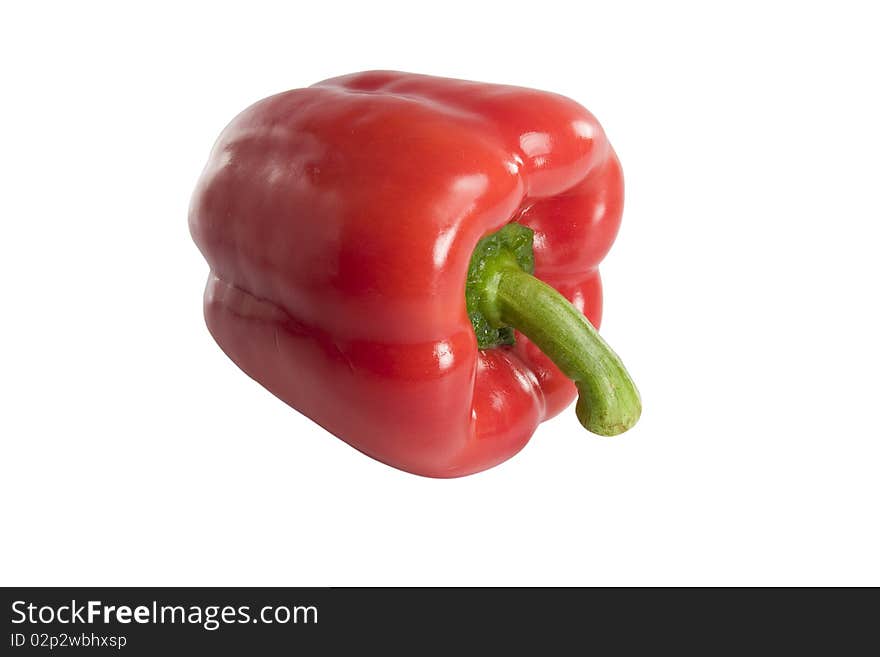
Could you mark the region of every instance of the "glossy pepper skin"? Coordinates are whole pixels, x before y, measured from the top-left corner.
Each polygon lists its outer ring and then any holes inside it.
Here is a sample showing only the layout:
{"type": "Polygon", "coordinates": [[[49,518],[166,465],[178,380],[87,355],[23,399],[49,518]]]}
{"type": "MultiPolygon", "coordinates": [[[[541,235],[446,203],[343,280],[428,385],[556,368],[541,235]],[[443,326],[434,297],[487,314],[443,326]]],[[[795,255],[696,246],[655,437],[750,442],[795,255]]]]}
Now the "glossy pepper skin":
{"type": "Polygon", "coordinates": [[[274,394],[365,454],[402,470],[433,477],[455,477],[478,472],[506,460],[523,448],[540,422],[562,411],[575,397],[575,387],[538,348],[518,332],[514,346],[480,350],[465,305],[465,282],[472,253],[483,237],[514,221],[534,230],[534,275],[558,290],[598,328],[603,297],[597,267],[616,237],[622,213],[623,181],[620,164],[599,123],[585,108],[562,96],[534,90],[378,70],[340,77],[264,99],[245,110],[221,133],[199,181],[190,208],[190,231],[211,268],[203,305],[209,331],[233,362],[274,394]]]}

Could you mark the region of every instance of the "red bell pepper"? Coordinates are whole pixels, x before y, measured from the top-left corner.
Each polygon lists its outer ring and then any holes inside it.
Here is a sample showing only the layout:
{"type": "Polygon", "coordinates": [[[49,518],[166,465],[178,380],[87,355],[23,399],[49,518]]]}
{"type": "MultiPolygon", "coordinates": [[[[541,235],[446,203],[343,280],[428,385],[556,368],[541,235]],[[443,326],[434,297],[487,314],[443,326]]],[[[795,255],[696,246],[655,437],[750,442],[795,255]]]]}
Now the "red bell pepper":
{"type": "Polygon", "coordinates": [[[632,427],[640,413],[639,395],[621,363],[595,331],[601,316],[601,285],[597,267],[616,237],[622,212],[623,184],[620,164],[597,120],[581,106],[563,96],[521,88],[383,71],[348,75],[266,98],[245,110],[221,133],[196,188],[190,211],[190,232],[211,267],[203,306],[209,331],[233,361],[274,394],[362,452],[398,468],[426,476],[453,477],[478,472],[508,459],[525,445],[541,421],[561,411],[579,391],[578,418],[592,432],[611,436],[632,427]]]}

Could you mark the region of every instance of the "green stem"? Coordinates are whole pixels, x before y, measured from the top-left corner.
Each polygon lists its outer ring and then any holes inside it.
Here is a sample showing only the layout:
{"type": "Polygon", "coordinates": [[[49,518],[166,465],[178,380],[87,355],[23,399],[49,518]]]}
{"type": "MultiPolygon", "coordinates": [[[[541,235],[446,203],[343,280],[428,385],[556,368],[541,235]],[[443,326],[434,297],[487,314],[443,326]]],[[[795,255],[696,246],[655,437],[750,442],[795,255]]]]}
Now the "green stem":
{"type": "Polygon", "coordinates": [[[577,416],[583,426],[593,433],[605,436],[617,435],[631,428],[639,419],[641,408],[639,393],[620,359],[601,337],[585,316],[555,289],[517,267],[504,267],[497,270],[496,306],[502,321],[516,328],[531,339],[577,386],[579,397],[576,407],[577,416]]]}
{"type": "Polygon", "coordinates": [[[526,335],[575,383],[579,393],[576,412],[582,425],[595,434],[611,436],[623,433],[636,423],[642,411],[639,393],[619,358],[604,341],[583,314],[555,289],[533,276],[534,260],[532,246],[533,232],[528,228],[514,222],[480,241],[471,259],[466,288],[467,307],[480,348],[487,349],[513,344],[514,328],[526,335]]]}

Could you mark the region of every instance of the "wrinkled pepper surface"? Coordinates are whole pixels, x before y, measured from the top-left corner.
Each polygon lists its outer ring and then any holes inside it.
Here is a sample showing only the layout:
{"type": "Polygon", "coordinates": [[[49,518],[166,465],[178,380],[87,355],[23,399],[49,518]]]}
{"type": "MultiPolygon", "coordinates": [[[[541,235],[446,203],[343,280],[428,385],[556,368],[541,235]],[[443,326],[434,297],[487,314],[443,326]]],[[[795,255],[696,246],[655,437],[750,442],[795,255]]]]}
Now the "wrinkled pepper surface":
{"type": "Polygon", "coordinates": [[[433,477],[459,477],[494,466],[520,451],[542,421],[558,413],[578,395],[577,417],[591,432],[613,436],[633,426],[640,414],[639,394],[616,355],[598,336],[602,299],[598,265],[616,237],[622,213],[623,181],[619,162],[596,118],[571,99],[542,91],[386,71],[348,75],[263,99],[239,114],[219,137],[194,192],[189,217],[192,236],[211,267],[203,306],[209,330],[230,359],[268,390],[365,454],[405,471],[433,477]]]}

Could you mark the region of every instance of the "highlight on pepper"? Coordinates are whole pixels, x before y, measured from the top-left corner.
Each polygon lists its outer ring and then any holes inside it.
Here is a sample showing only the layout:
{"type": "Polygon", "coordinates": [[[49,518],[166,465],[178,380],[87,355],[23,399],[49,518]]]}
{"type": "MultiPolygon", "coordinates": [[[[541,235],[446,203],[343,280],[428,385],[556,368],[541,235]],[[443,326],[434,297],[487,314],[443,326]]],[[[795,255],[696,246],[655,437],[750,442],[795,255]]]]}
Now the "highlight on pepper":
{"type": "Polygon", "coordinates": [[[275,395],[363,453],[404,471],[431,477],[459,477],[499,465],[524,447],[539,424],[577,400],[576,415],[587,431],[604,436],[618,435],[635,425],[641,412],[640,395],[618,356],[598,334],[603,296],[598,266],[616,238],[624,206],[621,166],[599,123],[586,109],[566,97],[536,90],[389,71],[372,71],[343,76],[265,98],[240,113],[222,132],[197,183],[189,211],[190,232],[211,268],[204,299],[205,320],[218,345],[240,368],[275,395]]]}

